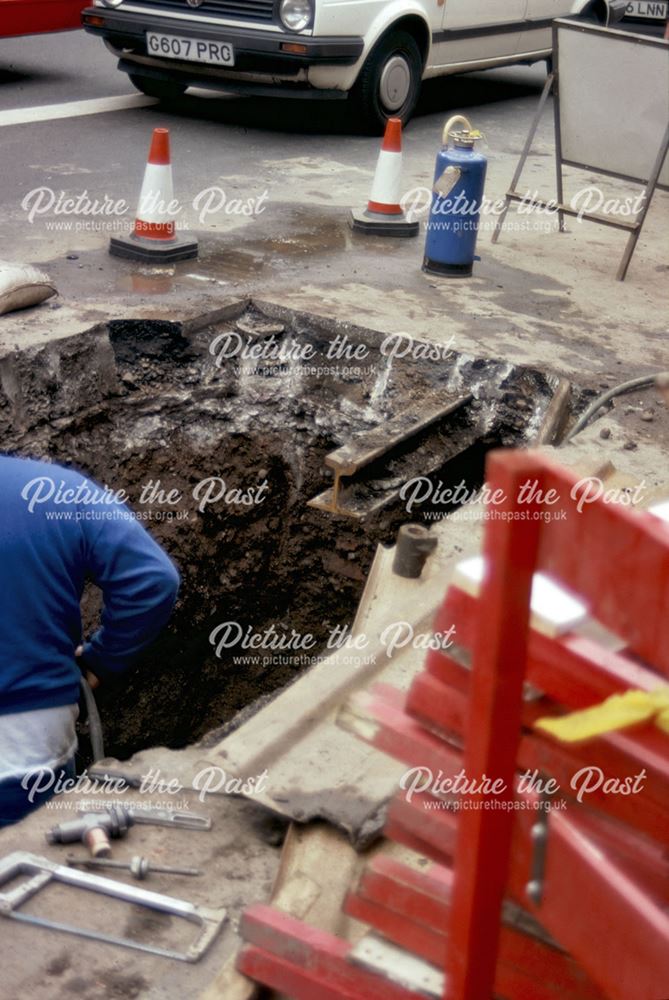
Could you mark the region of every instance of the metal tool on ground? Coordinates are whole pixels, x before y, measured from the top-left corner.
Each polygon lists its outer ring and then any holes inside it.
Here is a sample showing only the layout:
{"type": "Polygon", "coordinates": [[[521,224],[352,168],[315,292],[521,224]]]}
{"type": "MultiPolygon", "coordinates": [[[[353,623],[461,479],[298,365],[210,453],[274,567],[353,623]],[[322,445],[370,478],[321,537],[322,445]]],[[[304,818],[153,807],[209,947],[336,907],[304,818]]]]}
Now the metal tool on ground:
{"type": "Polygon", "coordinates": [[[205,907],[87,872],[81,872],[20,850],[0,860],[0,916],[47,929],[60,931],[98,942],[116,945],[179,961],[196,962],[203,956],[216,937],[226,918],[226,910],[205,907]],[[48,885],[55,882],[96,893],[186,920],[199,926],[200,932],[195,941],[184,951],[167,948],[43,918],[33,913],[21,912],[20,907],[48,885]],[[1,887],[23,875],[29,878],[4,892],[1,887]]]}
{"type": "MultiPolygon", "coordinates": [[[[123,805],[119,805],[108,811],[122,818],[128,827],[137,824],[173,827],[184,829],[208,831],[212,826],[211,818],[202,814],[154,808],[145,808],[123,805]]],[[[78,806],[80,811],[92,814],[107,812],[103,805],[87,804],[78,806]]]]}
{"type": "Polygon", "coordinates": [[[46,834],[46,839],[49,844],[60,844],[82,842],[87,847],[94,858],[110,856],[111,852],[111,840],[125,837],[131,824],[121,808],[113,807],[99,813],[87,811],[76,819],[61,823],[51,828],[46,834]]]}
{"type": "Polygon", "coordinates": [[[402,171],[402,126],[400,118],[390,118],[387,123],[373,182],[369,201],[366,209],[362,211],[351,211],[350,224],[353,231],[371,235],[397,237],[415,237],[419,231],[419,224],[417,220],[410,221],[405,214],[400,203],[402,191],[401,185],[402,171]]]}
{"type": "Polygon", "coordinates": [[[155,864],[145,857],[137,855],[133,856],[129,862],[120,861],[103,858],[78,858],[72,855],[68,855],[66,859],[68,867],[81,867],[89,869],[102,868],[128,871],[136,880],[145,880],[151,873],[187,876],[200,876],[204,873],[200,869],[189,867],[178,867],[155,864]]]}
{"type": "Polygon", "coordinates": [[[334,486],[309,501],[309,506],[335,513],[339,513],[359,518],[384,505],[397,496],[402,485],[419,469],[421,475],[427,476],[474,441],[463,432],[458,434],[454,452],[448,453],[444,442],[436,440],[441,422],[462,410],[473,399],[470,393],[446,400],[411,406],[383,424],[358,436],[326,456],[324,463],[334,471],[334,486]],[[373,475],[373,465],[383,462],[382,475],[373,475]],[[366,476],[357,475],[367,467],[370,474],[366,476]],[[410,449],[401,447],[411,441],[410,449]],[[349,480],[344,487],[341,480],[345,478],[349,480]]]}

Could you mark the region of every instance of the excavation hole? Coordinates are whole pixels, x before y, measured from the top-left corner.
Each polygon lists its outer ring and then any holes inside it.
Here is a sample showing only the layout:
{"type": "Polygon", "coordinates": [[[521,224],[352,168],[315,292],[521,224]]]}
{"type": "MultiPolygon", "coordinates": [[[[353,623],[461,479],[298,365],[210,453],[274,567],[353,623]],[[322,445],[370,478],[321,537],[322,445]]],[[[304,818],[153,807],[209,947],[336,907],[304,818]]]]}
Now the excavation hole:
{"type": "MultiPolygon", "coordinates": [[[[122,758],[151,745],[181,747],[234,722],[309,666],[335,627],[351,624],[376,545],[393,541],[400,524],[413,520],[397,492],[409,473],[447,484],[465,480],[472,489],[482,483],[485,454],[492,446],[531,443],[552,395],[552,378],[532,369],[467,357],[450,350],[422,352],[407,337],[402,343],[403,357],[382,334],[273,307],[238,303],[216,315],[191,324],[160,320],[114,321],[88,335],[64,339],[5,359],[0,419],[3,450],[73,466],[112,489],[124,488],[138,517],[175,560],[183,577],[180,598],[169,628],[117,686],[99,689],[107,752],[122,758]],[[310,507],[307,502],[332,485],[332,473],[323,465],[326,454],[358,435],[382,424],[413,403],[446,399],[471,392],[473,401],[446,422],[428,430],[412,471],[412,443],[370,464],[363,472],[373,501],[362,517],[348,517],[310,507]],[[311,636],[310,648],[244,649],[243,638],[268,632],[280,637],[311,636]],[[241,356],[242,345],[266,351],[260,359],[241,356]],[[430,469],[420,465],[429,452],[430,469]]],[[[84,628],[89,633],[99,617],[99,594],[91,589],[84,597],[84,628]]]]}

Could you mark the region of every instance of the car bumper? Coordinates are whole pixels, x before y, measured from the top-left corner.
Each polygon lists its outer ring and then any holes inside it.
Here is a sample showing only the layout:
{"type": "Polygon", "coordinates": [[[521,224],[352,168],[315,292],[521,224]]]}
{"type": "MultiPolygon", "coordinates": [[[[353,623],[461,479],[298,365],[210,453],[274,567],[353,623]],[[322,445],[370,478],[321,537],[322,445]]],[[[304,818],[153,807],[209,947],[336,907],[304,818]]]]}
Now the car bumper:
{"type": "MultiPolygon", "coordinates": [[[[153,31],[206,40],[225,41],[235,48],[235,73],[244,72],[268,74],[295,75],[301,70],[314,66],[331,65],[350,66],[356,63],[363,51],[365,41],[360,37],[312,37],[281,32],[228,27],[154,16],[101,7],[88,7],[82,11],[82,23],[87,32],[103,37],[116,49],[124,50],[124,54],[148,56],[146,45],[146,31],[153,31]],[[297,44],[304,47],[304,53],[285,51],[284,46],[297,44]]],[[[207,75],[210,67],[193,62],[193,69],[207,75]]],[[[169,68],[172,60],[151,60],[169,68]]]]}
{"type": "Polygon", "coordinates": [[[648,19],[640,20],[623,19],[612,27],[634,33],[663,38],[666,28],[666,22],[648,19]]]}

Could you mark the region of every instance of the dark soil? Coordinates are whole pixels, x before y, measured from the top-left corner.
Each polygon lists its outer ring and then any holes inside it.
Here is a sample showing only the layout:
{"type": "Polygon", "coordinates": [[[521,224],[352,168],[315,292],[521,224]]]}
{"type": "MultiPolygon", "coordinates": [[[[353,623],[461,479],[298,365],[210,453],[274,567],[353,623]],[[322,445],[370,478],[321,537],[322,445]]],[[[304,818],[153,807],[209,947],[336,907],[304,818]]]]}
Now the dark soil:
{"type": "MultiPolygon", "coordinates": [[[[300,372],[292,362],[241,371],[238,357],[217,365],[210,349],[213,339],[239,322],[239,313],[192,330],[175,321],[116,321],[84,338],[72,338],[13,357],[11,391],[0,395],[0,432],[2,449],[71,465],[114,490],[124,489],[145,526],[167,550],[182,574],[181,592],[170,627],[116,687],[98,693],[108,753],[122,758],[149,745],[183,746],[230,720],[244,707],[293,680],[337,624],[351,623],[377,543],[391,543],[400,524],[410,519],[396,500],[369,517],[356,520],[310,508],[306,502],[331,484],[332,476],[322,463],[327,452],[400,411],[412,399],[473,391],[478,404],[437,433],[473,442],[449,472],[455,482],[465,476],[473,489],[482,481],[484,452],[492,445],[530,442],[551,395],[550,383],[540,372],[451,355],[441,361],[395,360],[392,367],[380,351],[380,335],[346,328],[352,340],[364,337],[369,349],[362,374],[318,377],[300,372]],[[212,630],[227,621],[261,633],[271,624],[279,634],[312,634],[318,642],[313,650],[263,661],[267,653],[235,648],[219,659],[210,640],[212,630]],[[222,477],[228,489],[256,489],[266,480],[265,500],[254,505],[212,502],[201,512],[192,491],[208,477],[222,477]],[[178,491],[178,503],[168,503],[168,492],[178,491]]],[[[312,343],[320,358],[339,326],[284,312],[273,320],[287,329],[277,339],[312,343]]],[[[267,336],[266,319],[252,306],[247,308],[241,325],[257,329],[256,342],[267,336]]],[[[94,629],[99,611],[98,592],[86,593],[84,604],[85,630],[94,629]]],[[[384,467],[371,470],[383,483],[384,467]]]]}

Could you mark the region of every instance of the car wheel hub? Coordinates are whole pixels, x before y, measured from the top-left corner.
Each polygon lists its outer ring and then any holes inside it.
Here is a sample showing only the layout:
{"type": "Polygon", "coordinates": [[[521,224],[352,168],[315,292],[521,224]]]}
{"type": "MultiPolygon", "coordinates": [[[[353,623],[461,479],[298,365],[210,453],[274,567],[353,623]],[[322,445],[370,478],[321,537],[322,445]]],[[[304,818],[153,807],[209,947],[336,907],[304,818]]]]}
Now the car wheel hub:
{"type": "Polygon", "coordinates": [[[411,73],[410,68],[405,58],[399,55],[393,55],[386,63],[383,68],[380,80],[379,91],[380,100],[384,108],[389,111],[395,111],[402,107],[409,95],[411,84],[411,73]]]}

